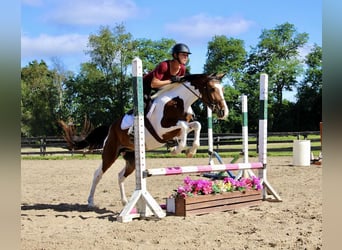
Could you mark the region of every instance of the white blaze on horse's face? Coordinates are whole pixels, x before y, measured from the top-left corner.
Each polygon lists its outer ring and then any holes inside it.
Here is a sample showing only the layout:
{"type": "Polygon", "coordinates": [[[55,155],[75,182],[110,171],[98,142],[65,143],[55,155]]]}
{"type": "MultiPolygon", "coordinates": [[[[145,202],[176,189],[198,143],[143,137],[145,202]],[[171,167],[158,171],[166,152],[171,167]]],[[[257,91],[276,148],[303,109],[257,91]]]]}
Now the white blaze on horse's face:
{"type": "Polygon", "coordinates": [[[226,102],[224,98],[224,94],[223,87],[220,83],[215,83],[215,87],[220,97],[220,102],[218,104],[218,111],[216,111],[219,119],[224,119],[228,117],[229,111],[228,106],[227,108],[226,102]]]}
{"type": "Polygon", "coordinates": [[[203,95],[202,97],[205,102],[212,110],[218,117],[218,119],[223,119],[227,118],[229,111],[224,98],[224,94],[223,87],[220,82],[224,75],[216,76],[215,74],[215,77],[211,79],[208,83],[207,88],[208,95],[207,96],[203,95]]]}

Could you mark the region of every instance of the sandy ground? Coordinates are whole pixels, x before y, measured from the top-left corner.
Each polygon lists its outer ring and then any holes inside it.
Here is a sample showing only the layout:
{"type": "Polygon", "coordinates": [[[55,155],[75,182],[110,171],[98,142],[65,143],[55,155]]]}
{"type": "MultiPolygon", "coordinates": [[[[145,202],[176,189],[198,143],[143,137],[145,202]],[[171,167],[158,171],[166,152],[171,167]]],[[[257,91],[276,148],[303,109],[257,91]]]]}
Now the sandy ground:
{"type": "MultiPolygon", "coordinates": [[[[87,199],[94,172],[99,164],[99,160],[22,160],[21,173],[22,202],[21,207],[21,249],[149,249],[290,249],[322,249],[322,166],[292,167],[292,157],[275,157],[268,159],[268,181],[281,197],[283,202],[263,201],[260,206],[252,208],[241,208],[234,211],[220,212],[198,216],[178,217],[169,215],[164,218],[135,219],[127,223],[119,223],[116,218],[122,209],[116,176],[123,166],[123,160],[119,159],[105,174],[98,186],[95,196],[96,208],[87,209],[87,199]]],[[[147,178],[147,189],[158,202],[165,205],[165,200],[177,186],[181,184],[185,176],[168,176],[147,178]]],[[[179,165],[207,164],[208,159],[147,159],[147,168],[155,168],[179,165]]],[[[127,195],[132,195],[135,185],[135,174],[126,180],[127,195]]],[[[232,159],[223,159],[226,164],[232,159]]]]}

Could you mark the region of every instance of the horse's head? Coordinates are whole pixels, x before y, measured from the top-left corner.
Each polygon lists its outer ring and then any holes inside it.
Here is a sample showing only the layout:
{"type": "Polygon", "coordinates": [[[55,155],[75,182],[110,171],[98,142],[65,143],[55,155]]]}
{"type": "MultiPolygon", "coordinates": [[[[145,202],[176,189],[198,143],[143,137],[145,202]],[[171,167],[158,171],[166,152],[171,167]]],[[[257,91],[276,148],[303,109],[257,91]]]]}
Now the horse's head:
{"type": "Polygon", "coordinates": [[[195,88],[199,90],[200,94],[199,98],[201,99],[203,103],[211,109],[217,115],[219,119],[224,119],[228,116],[229,110],[227,106],[225,101],[224,96],[223,86],[221,85],[221,81],[225,74],[209,74],[211,75],[203,74],[196,74],[194,75],[190,75],[186,76],[186,80],[188,80],[195,88]]]}

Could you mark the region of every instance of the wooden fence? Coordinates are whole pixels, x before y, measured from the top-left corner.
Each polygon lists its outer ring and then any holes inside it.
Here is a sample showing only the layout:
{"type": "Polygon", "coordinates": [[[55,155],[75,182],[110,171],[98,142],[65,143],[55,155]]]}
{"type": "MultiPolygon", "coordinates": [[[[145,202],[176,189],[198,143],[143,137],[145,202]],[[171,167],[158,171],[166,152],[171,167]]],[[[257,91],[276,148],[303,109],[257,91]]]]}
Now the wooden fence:
{"type": "MultiPolygon", "coordinates": [[[[63,137],[21,137],[21,155],[38,155],[69,154],[101,154],[101,149],[90,151],[86,150],[69,150],[63,137]]],[[[320,142],[320,138],[316,136],[321,134],[319,131],[305,131],[303,132],[268,132],[268,152],[291,152],[293,140],[298,139],[309,139],[312,143],[320,142]],[[284,139],[271,139],[276,136],[277,137],[284,137],[284,139]],[[313,134],[315,138],[310,138],[313,134]],[[289,136],[294,138],[289,139],[289,136]]],[[[231,133],[229,134],[214,134],[213,137],[214,148],[216,152],[242,152],[242,133],[231,133]]],[[[250,133],[248,143],[252,152],[253,148],[257,154],[258,148],[257,141],[257,134],[250,133]]],[[[203,133],[200,140],[201,146],[208,146],[208,141],[207,134],[203,133]]],[[[165,154],[169,151],[166,146],[157,150],[149,151],[149,152],[165,154]]],[[[311,146],[311,150],[321,150],[320,143],[319,146],[311,146]]],[[[202,148],[198,149],[198,153],[205,153],[209,150],[202,148]]],[[[188,140],[188,144],[191,144],[193,137],[190,133],[188,140]]]]}

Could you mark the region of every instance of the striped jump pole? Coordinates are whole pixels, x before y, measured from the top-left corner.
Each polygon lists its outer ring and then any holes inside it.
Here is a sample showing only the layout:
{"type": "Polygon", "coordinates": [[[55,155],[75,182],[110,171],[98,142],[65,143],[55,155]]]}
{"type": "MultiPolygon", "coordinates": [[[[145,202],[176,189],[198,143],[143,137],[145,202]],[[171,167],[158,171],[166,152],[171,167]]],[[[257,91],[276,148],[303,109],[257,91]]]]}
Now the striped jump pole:
{"type": "Polygon", "coordinates": [[[208,133],[208,148],[209,160],[209,164],[212,165],[214,164],[212,157],[213,153],[214,153],[213,144],[213,130],[212,115],[212,111],[208,106],[207,108],[207,115],[208,133]]]}
{"type": "Polygon", "coordinates": [[[280,197],[271,186],[268,182],[267,177],[267,132],[268,98],[268,75],[264,73],[260,75],[260,89],[259,96],[260,94],[259,102],[260,100],[259,115],[259,127],[258,142],[259,150],[258,148],[259,156],[259,162],[263,164],[263,168],[259,170],[259,178],[261,178],[263,182],[264,189],[263,190],[263,198],[266,199],[266,193],[273,195],[277,201],[283,201],[280,197]]]}
{"type": "Polygon", "coordinates": [[[186,166],[177,166],[162,168],[148,169],[144,171],[144,177],[159,176],[180,175],[180,174],[197,173],[205,172],[218,171],[229,171],[251,169],[261,169],[263,168],[263,164],[259,162],[255,162],[257,163],[238,163],[228,164],[208,165],[186,166]]]}
{"type": "MultiPolygon", "coordinates": [[[[220,164],[223,164],[223,162],[221,158],[218,153],[214,150],[213,141],[213,126],[212,111],[208,106],[207,109],[207,114],[208,134],[208,147],[209,163],[210,165],[214,165],[215,164],[213,158],[214,155],[215,157],[220,164]]],[[[206,173],[202,176],[209,178],[217,178],[219,175],[220,174],[206,173]]],[[[235,176],[229,171],[227,171],[228,175],[233,178],[235,178],[235,176]]]]}
{"type": "MultiPolygon", "coordinates": [[[[248,103],[246,94],[241,96],[242,116],[242,136],[243,156],[243,161],[244,163],[248,163],[249,161],[249,153],[248,134],[248,103]]],[[[255,176],[255,174],[249,169],[245,169],[247,170],[240,171],[238,175],[238,178],[242,177],[242,175],[246,178],[249,176],[255,176]]]]}
{"type": "Polygon", "coordinates": [[[142,177],[146,168],[145,157],[145,137],[144,114],[143,88],[142,71],[142,62],[137,56],[132,62],[133,89],[134,99],[134,144],[135,148],[136,182],[136,187],[131,198],[121,212],[117,219],[120,222],[127,222],[132,221],[133,218],[146,217],[150,216],[154,214],[156,217],[161,218],[166,216],[165,212],[161,208],[160,206],[146,189],[146,179],[142,177]],[[137,209],[137,213],[132,213],[135,206],[137,209]]]}

